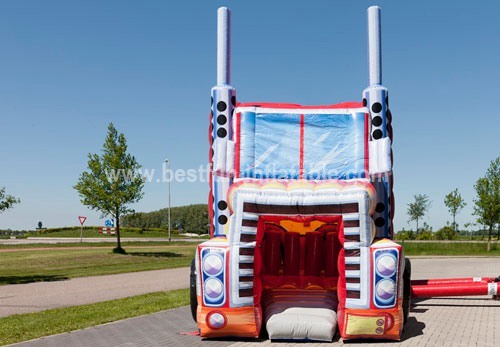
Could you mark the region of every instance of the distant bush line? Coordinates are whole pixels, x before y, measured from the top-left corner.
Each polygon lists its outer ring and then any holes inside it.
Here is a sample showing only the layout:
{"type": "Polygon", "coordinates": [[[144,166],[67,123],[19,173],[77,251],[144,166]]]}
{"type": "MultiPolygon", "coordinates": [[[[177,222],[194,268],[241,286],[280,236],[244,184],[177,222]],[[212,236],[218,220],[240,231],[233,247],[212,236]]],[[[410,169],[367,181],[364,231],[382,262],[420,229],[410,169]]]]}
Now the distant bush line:
{"type": "Polygon", "coordinates": [[[485,240],[487,235],[486,234],[486,230],[478,230],[471,233],[467,231],[461,231],[455,232],[451,226],[445,226],[440,229],[436,231],[428,230],[421,230],[417,233],[411,230],[402,230],[397,232],[394,239],[399,240],[461,240],[465,241],[470,240],[485,240]]]}
{"type": "MultiPolygon", "coordinates": [[[[120,227],[121,232],[130,233],[138,233],[140,234],[147,231],[152,232],[168,232],[168,228],[144,228],[124,227],[120,227]]],[[[43,234],[47,234],[56,232],[73,231],[80,231],[82,227],[76,226],[71,227],[49,228],[45,228],[41,230],[37,230],[36,233],[43,234]]],[[[100,227],[96,226],[84,226],[83,228],[84,232],[98,232],[100,227]]],[[[177,230],[172,230],[172,233],[177,233],[177,230]]]]}
{"type": "MultiPolygon", "coordinates": [[[[190,205],[171,208],[171,234],[187,233],[206,234],[209,232],[209,221],[207,204],[194,204],[190,205]]],[[[144,232],[168,232],[168,207],[157,211],[147,212],[138,212],[126,215],[121,218],[120,230],[125,233],[129,232],[140,234],[144,232]]],[[[70,227],[48,228],[38,229],[35,231],[24,231],[0,230],[0,238],[7,238],[11,236],[27,236],[35,234],[47,234],[57,232],[80,231],[80,226],[72,226],[70,227]]],[[[99,227],[95,226],[83,226],[84,231],[97,233],[99,227]]]]}
{"type": "MultiPolygon", "coordinates": [[[[209,220],[207,204],[195,204],[171,208],[171,225],[172,229],[179,230],[179,232],[185,232],[201,234],[206,234],[209,230],[209,220]]],[[[139,212],[127,215],[122,218],[122,225],[131,228],[138,228],[151,230],[153,228],[157,228],[163,230],[168,229],[168,208],[166,208],[151,212],[139,212]]]]}

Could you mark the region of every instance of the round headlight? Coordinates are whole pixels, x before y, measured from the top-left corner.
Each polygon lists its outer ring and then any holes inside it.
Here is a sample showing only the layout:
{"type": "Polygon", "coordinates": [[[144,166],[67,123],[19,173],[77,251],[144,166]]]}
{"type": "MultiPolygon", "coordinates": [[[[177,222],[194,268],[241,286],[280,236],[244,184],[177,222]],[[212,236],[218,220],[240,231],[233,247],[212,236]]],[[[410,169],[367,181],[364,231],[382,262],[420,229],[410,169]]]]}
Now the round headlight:
{"type": "Polygon", "coordinates": [[[397,264],[396,263],[396,258],[391,255],[384,255],[377,259],[376,265],[376,269],[378,273],[382,276],[386,277],[391,276],[395,273],[397,264]]]}
{"type": "Polygon", "coordinates": [[[395,292],[395,284],[392,280],[386,279],[379,282],[376,287],[376,293],[377,297],[381,299],[383,301],[390,301],[394,298],[395,292]]]}
{"type": "Polygon", "coordinates": [[[214,254],[210,254],[204,258],[203,261],[203,271],[207,274],[213,276],[218,274],[222,271],[223,267],[223,262],[222,258],[218,255],[214,254]]]}
{"type": "Polygon", "coordinates": [[[224,327],[227,323],[227,322],[226,318],[224,314],[220,312],[212,312],[207,315],[206,320],[208,326],[212,329],[220,329],[224,327]]]}
{"type": "Polygon", "coordinates": [[[205,283],[205,295],[209,298],[213,300],[217,299],[218,298],[222,295],[223,291],[223,286],[222,282],[218,279],[214,278],[209,278],[205,283]]]}

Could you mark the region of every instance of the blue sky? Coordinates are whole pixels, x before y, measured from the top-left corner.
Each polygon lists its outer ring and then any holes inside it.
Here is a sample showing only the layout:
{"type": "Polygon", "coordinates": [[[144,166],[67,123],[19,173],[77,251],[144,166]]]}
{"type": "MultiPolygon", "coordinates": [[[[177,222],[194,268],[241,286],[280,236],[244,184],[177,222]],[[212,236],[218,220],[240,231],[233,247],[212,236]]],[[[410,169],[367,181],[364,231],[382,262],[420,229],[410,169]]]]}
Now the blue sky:
{"type": "MultiPolygon", "coordinates": [[[[415,193],[429,194],[433,206],[424,220],[436,229],[451,219],[443,203],[444,195],[458,187],[468,205],[457,219],[460,224],[471,220],[474,181],[485,173],[490,161],[500,155],[499,126],[497,109],[500,47],[495,15],[500,9],[495,2],[420,1],[416,2],[390,1],[182,1],[1,1],[0,9],[0,186],[6,186],[8,192],[21,198],[22,203],[0,215],[0,228],[33,229],[39,220],[47,227],[78,225],[77,215],[88,215],[87,225],[103,224],[99,213],[90,211],[80,203],[78,194],[72,187],[86,166],[88,153],[100,151],[109,121],[127,136],[130,151],[144,167],[161,171],[162,162],[168,156],[174,169],[196,168],[206,163],[208,150],[207,135],[210,89],[216,82],[216,9],[225,4],[233,10],[232,83],[236,88],[239,101],[280,101],[307,104],[326,104],[359,99],[367,84],[366,31],[366,7],[376,4],[382,6],[383,48],[383,84],[389,89],[394,131],[394,160],[396,211],[395,228],[407,227],[406,205],[415,193]]],[[[206,202],[207,183],[172,183],[172,202],[173,206],[206,202]]],[[[154,182],[146,184],[144,199],[133,207],[138,211],[156,210],[167,206],[168,184],[154,182]]]]}

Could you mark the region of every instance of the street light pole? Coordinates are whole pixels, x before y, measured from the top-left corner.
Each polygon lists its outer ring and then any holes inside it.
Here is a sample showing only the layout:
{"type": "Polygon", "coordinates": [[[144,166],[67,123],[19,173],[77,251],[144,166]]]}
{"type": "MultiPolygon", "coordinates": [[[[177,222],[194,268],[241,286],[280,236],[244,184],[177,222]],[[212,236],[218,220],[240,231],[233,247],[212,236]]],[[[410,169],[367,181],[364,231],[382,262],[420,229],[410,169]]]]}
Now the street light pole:
{"type": "Polygon", "coordinates": [[[170,163],[169,159],[166,159],[165,162],[167,163],[168,167],[167,167],[169,175],[168,186],[168,240],[170,243],[171,239],[171,180],[170,163]]]}

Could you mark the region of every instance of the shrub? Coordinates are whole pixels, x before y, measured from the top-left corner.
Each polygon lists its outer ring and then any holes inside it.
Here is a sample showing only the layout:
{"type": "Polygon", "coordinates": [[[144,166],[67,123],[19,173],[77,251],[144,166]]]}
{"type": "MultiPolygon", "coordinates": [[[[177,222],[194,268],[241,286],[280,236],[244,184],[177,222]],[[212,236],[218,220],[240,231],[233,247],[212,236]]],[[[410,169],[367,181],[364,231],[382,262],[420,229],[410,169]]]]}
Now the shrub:
{"type": "Polygon", "coordinates": [[[433,235],[431,231],[426,230],[422,230],[416,238],[418,240],[431,240],[433,239],[433,235]]]}
{"type": "Polygon", "coordinates": [[[415,237],[414,233],[410,230],[407,230],[409,231],[403,229],[403,230],[397,232],[396,236],[395,238],[399,240],[411,240],[415,239],[415,237]]]}
{"type": "Polygon", "coordinates": [[[435,238],[438,240],[453,240],[457,238],[457,236],[452,227],[450,226],[445,226],[437,231],[435,234],[435,238]]]}

